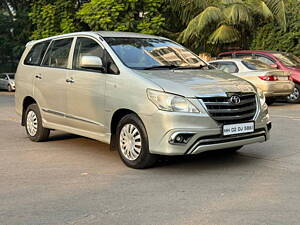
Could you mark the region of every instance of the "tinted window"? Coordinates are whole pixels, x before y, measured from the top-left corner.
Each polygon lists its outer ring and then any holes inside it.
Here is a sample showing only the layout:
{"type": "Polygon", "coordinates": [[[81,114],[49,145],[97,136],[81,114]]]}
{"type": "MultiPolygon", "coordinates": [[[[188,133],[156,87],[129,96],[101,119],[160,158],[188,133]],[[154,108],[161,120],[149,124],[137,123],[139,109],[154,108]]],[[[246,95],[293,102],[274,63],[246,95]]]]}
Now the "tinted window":
{"type": "Polygon", "coordinates": [[[24,64],[27,65],[40,65],[41,62],[47,48],[50,42],[51,41],[47,41],[36,44],[32,47],[25,59],[24,64]]]}
{"type": "Polygon", "coordinates": [[[258,60],[259,60],[264,63],[270,65],[274,64],[275,62],[271,60],[271,59],[264,56],[258,55],[257,54],[255,58],[258,60]]]}
{"type": "Polygon", "coordinates": [[[47,52],[44,60],[42,64],[42,65],[51,67],[60,68],[67,68],[68,64],[68,60],[70,49],[72,44],[73,38],[67,38],[69,39],[64,39],[53,41],[50,46],[47,52]]]}
{"type": "Polygon", "coordinates": [[[248,60],[243,60],[242,62],[248,69],[253,70],[268,69],[275,69],[273,68],[269,65],[259,60],[252,60],[246,59],[248,60]]]}
{"type": "Polygon", "coordinates": [[[276,58],[280,60],[280,62],[284,64],[286,66],[291,67],[295,67],[300,66],[300,59],[295,56],[291,55],[292,54],[280,53],[275,53],[277,54],[273,54],[276,58]]]}
{"type": "Polygon", "coordinates": [[[1,75],[0,73],[0,79],[5,79],[6,77],[6,75],[1,75]]]}
{"type": "Polygon", "coordinates": [[[73,63],[73,69],[85,69],[81,67],[80,66],[81,57],[86,56],[94,56],[98,57],[102,59],[103,57],[103,50],[101,46],[95,41],[91,39],[87,38],[77,38],[74,54],[73,63]]]}

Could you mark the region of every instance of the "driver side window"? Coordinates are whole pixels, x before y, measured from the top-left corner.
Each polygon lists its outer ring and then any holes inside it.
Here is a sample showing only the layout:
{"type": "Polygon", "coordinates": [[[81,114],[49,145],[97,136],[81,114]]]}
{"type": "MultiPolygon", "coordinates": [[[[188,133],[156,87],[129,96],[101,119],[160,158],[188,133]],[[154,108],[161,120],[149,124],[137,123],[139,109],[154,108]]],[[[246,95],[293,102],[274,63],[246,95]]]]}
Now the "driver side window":
{"type": "Polygon", "coordinates": [[[74,52],[73,63],[73,69],[82,70],[86,70],[91,71],[91,70],[95,71],[93,69],[89,69],[83,68],[80,66],[81,58],[84,56],[94,56],[99,57],[102,61],[104,52],[101,46],[95,41],[89,38],[80,37],[78,38],[77,39],[76,44],[74,52]]]}

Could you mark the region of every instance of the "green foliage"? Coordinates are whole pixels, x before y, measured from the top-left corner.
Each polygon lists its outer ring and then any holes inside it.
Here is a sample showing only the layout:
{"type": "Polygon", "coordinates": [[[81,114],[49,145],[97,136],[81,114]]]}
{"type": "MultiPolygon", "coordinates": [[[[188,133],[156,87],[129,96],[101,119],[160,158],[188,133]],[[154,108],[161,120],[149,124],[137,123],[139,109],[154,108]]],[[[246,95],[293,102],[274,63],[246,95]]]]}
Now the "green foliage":
{"type": "Polygon", "coordinates": [[[91,0],[91,1],[83,5],[79,12],[77,14],[80,19],[87,24],[91,29],[95,31],[99,30],[120,31],[128,31],[145,33],[150,34],[157,34],[161,33],[163,24],[165,19],[163,17],[160,12],[162,5],[162,0],[117,0],[91,0]]]}
{"type": "Polygon", "coordinates": [[[268,24],[258,29],[254,38],[251,44],[251,49],[264,50],[274,50],[288,52],[300,56],[300,14],[299,13],[295,14],[288,14],[287,19],[287,29],[285,30],[279,27],[277,24],[273,23],[268,24]]]}
{"type": "Polygon", "coordinates": [[[31,11],[29,14],[30,19],[35,27],[34,31],[31,37],[34,39],[38,39],[47,37],[59,34],[66,33],[74,32],[78,26],[75,22],[76,5],[73,0],[54,0],[50,1],[44,0],[36,0],[31,6],[31,11]]]}
{"type": "Polygon", "coordinates": [[[28,17],[29,7],[26,6],[30,5],[30,0],[8,0],[0,2],[0,31],[1,29],[0,38],[0,64],[1,62],[0,72],[14,72],[16,68],[18,60],[20,57],[24,49],[24,47],[31,33],[32,27],[28,17]]]}
{"type": "MultiPolygon", "coordinates": [[[[192,49],[207,45],[221,47],[225,44],[235,44],[246,48],[251,37],[250,35],[261,23],[276,20],[284,29],[286,24],[285,11],[285,6],[283,0],[224,0],[220,1],[211,1],[210,5],[203,10],[199,11],[197,15],[188,22],[187,26],[180,35],[178,40],[186,44],[193,43],[192,49]]],[[[189,0],[193,2],[198,0],[189,0]]],[[[177,0],[183,2],[185,0],[177,0]]]]}

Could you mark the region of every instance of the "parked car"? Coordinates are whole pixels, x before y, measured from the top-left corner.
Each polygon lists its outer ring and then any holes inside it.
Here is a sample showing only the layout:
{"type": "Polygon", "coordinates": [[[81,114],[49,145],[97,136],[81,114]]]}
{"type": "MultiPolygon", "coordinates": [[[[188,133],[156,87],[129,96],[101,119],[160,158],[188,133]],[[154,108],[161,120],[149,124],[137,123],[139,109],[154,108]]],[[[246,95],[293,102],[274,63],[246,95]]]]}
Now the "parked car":
{"type": "Polygon", "coordinates": [[[267,104],[271,105],[271,104],[275,102],[276,98],[281,97],[287,97],[292,93],[294,88],[294,84],[290,77],[290,73],[286,71],[280,70],[275,70],[270,66],[258,60],[250,59],[222,59],[220,60],[211,61],[208,63],[219,69],[224,71],[238,76],[250,82],[263,91],[267,99],[267,104]]]}
{"type": "Polygon", "coordinates": [[[288,102],[295,103],[300,103],[300,61],[299,57],[294,56],[294,55],[282,52],[274,51],[268,51],[243,50],[239,51],[232,51],[220,53],[217,58],[245,58],[251,57],[254,59],[262,60],[261,61],[278,69],[290,72],[292,78],[295,85],[293,93],[287,98],[288,102]]]}
{"type": "Polygon", "coordinates": [[[52,37],[28,43],[19,64],[16,75],[16,110],[22,117],[22,124],[26,129],[27,134],[32,141],[43,141],[48,138],[50,130],[60,130],[80,135],[111,144],[111,148],[117,149],[123,161],[127,166],[135,168],[145,168],[153,165],[159,155],[182,155],[197,154],[204,151],[221,149],[236,151],[244,145],[268,140],[271,124],[264,94],[249,82],[214,68],[203,61],[196,55],[182,46],[166,38],[142,34],[117,32],[83,32],[52,37]]]}
{"type": "Polygon", "coordinates": [[[14,78],[15,74],[11,73],[4,73],[0,74],[0,89],[8,90],[10,92],[15,91],[15,82],[14,78]]]}

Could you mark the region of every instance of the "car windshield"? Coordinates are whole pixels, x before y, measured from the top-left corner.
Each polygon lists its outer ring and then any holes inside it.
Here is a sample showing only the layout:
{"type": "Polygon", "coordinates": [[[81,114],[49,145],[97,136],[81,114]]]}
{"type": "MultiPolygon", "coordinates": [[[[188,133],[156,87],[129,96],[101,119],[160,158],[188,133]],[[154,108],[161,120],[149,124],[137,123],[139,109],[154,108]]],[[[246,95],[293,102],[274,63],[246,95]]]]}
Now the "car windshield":
{"type": "Polygon", "coordinates": [[[15,75],[14,74],[10,74],[8,75],[10,79],[14,79],[15,77],[15,75]]]}
{"type": "Polygon", "coordinates": [[[264,63],[259,60],[247,59],[243,60],[242,62],[248,69],[253,70],[260,70],[271,69],[275,69],[269,65],[264,63]]]}
{"type": "Polygon", "coordinates": [[[190,51],[180,45],[168,40],[159,39],[151,38],[134,38],[112,37],[107,37],[105,39],[123,63],[130,68],[137,69],[165,69],[186,68],[193,69],[193,68],[197,69],[207,67],[208,69],[208,65],[197,56],[190,51]]]}
{"type": "Polygon", "coordinates": [[[300,65],[300,59],[297,57],[291,54],[281,53],[275,53],[277,54],[273,54],[278,60],[286,66],[291,67],[299,67],[300,65]]]}

